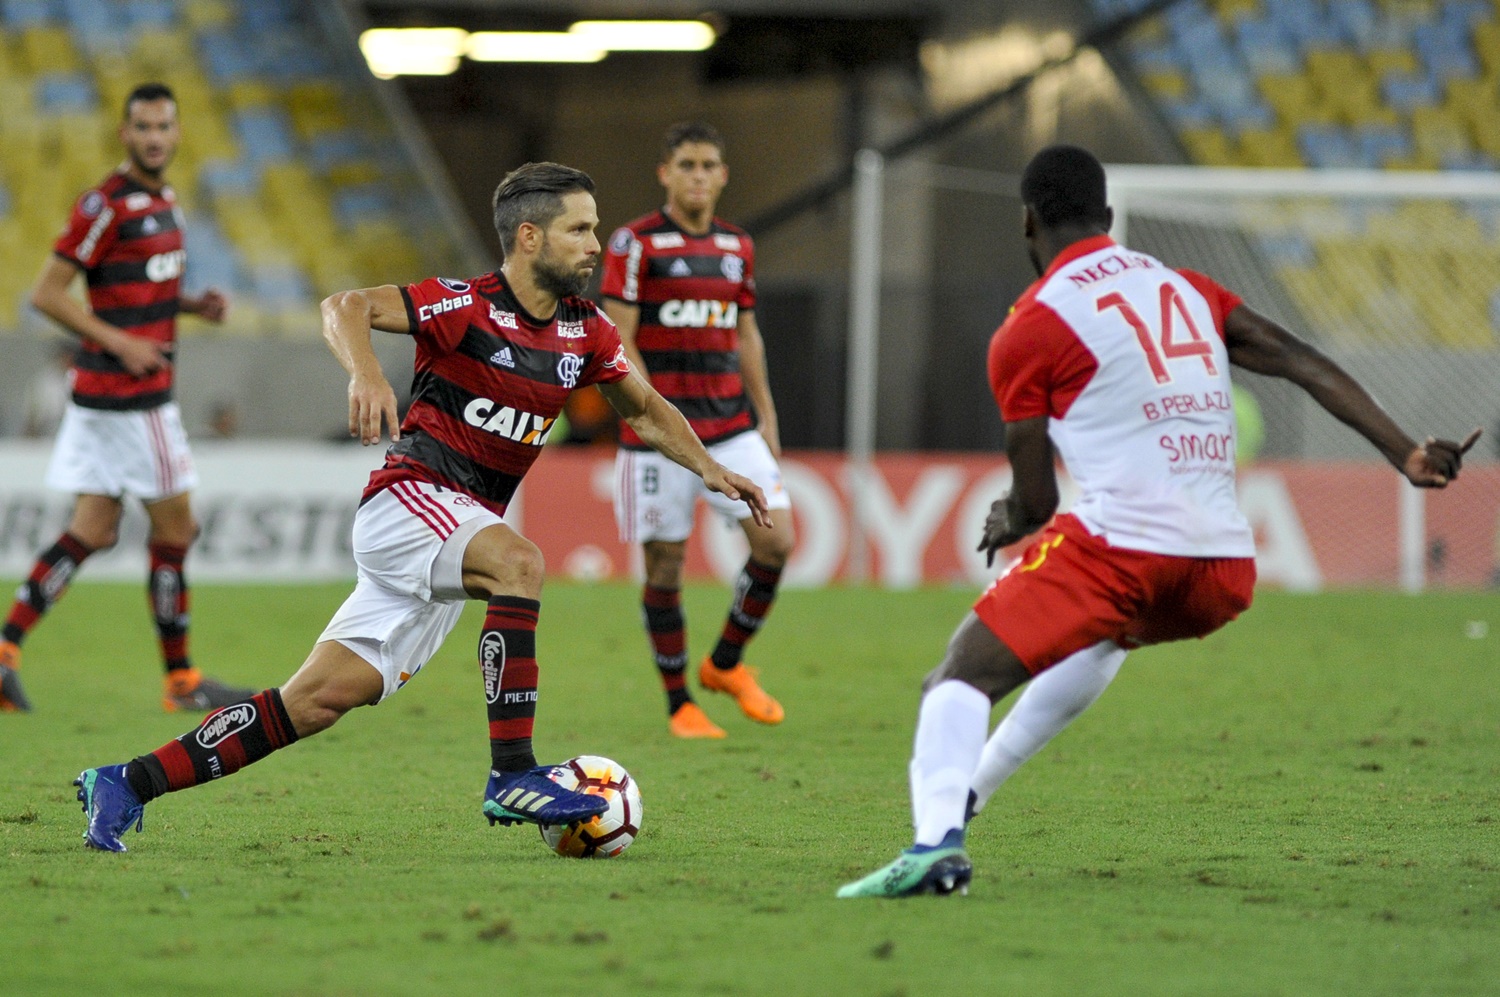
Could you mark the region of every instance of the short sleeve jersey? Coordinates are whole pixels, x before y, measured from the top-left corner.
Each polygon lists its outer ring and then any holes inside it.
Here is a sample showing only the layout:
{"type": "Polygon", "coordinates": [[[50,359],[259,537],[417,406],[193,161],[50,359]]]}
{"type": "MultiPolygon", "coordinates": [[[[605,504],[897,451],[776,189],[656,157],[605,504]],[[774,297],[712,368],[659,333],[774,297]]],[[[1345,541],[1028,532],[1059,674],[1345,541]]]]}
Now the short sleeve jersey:
{"type": "Polygon", "coordinates": [[[537,319],[526,312],[499,272],[464,281],[434,277],[401,289],[416,347],[410,407],[401,425],[402,438],[389,446],[383,467],[372,473],[363,501],[397,481],[414,479],[464,492],[502,514],[529,468],[538,457],[571,391],[592,384],[618,382],[629,374],[629,365],[616,328],[590,300],[563,297],[551,319],[537,319]]]}
{"type": "MultiPolygon", "coordinates": [[[[171,360],[180,303],[180,280],[185,264],[181,213],[171,187],[151,190],[119,170],[78,198],[64,230],[53,245],[54,254],[78,267],[85,275],[91,308],[98,318],[127,332],[169,346],[167,357],[171,360]]],[[[173,365],[169,364],[141,379],[130,374],[117,358],[88,340],[82,341],[74,362],[73,402],[84,407],[113,410],[151,409],[172,399],[173,365]]]]}
{"type": "Polygon", "coordinates": [[[1253,533],[1237,505],[1235,486],[1235,428],[1223,320],[1242,300],[1204,275],[1176,270],[1100,236],[1075,243],[1026,291],[991,341],[987,365],[992,389],[1006,423],[1046,416],[1052,441],[1080,492],[1071,511],[1093,532],[1115,546],[1170,555],[1209,557],[1253,557],[1253,533]]]}
{"type": "MultiPolygon", "coordinates": [[[[654,388],[681,411],[704,443],[718,442],[755,427],[756,420],[739,372],[738,314],[755,307],[754,246],[747,232],[715,218],[705,235],[689,234],[659,210],[614,231],[607,248],[601,294],[640,308],[636,342],[654,388]]],[[[621,428],[621,447],[645,450],[645,445],[627,424],[621,428]]]]}

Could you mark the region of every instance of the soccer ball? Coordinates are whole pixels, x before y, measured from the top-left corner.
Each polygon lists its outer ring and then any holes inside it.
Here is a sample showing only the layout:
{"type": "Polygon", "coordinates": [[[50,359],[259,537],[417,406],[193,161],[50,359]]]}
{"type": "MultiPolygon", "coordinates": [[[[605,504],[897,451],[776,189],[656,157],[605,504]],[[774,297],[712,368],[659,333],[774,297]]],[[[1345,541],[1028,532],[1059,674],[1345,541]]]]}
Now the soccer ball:
{"type": "Polygon", "coordinates": [[[622,766],[610,759],[601,756],[583,755],[571,759],[559,765],[550,778],[567,789],[605,797],[609,805],[605,812],[575,826],[543,824],[539,827],[543,841],[560,856],[583,858],[610,858],[624,851],[639,834],[642,814],[641,798],[637,783],[622,766]]]}

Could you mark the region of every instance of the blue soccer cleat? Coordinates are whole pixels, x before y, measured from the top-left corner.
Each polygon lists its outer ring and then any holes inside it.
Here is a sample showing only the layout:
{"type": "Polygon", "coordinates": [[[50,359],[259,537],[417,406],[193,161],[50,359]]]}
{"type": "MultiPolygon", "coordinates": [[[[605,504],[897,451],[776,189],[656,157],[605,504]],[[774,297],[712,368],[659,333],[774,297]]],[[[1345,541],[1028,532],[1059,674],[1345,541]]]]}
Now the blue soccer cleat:
{"type": "Polygon", "coordinates": [[[602,796],[568,790],[548,777],[556,767],[543,766],[520,772],[506,773],[491,770],[482,810],[492,824],[510,825],[520,823],[568,825],[584,821],[603,813],[608,807],[608,801],[602,796]]]}
{"type": "Polygon", "coordinates": [[[901,853],[894,861],[859,880],[845,885],[837,891],[837,898],[883,897],[894,898],[930,894],[944,896],[956,893],[965,894],[972,877],[972,866],[963,846],[963,831],[956,829],[949,832],[938,846],[915,846],[901,853]]]}
{"type": "Polygon", "coordinates": [[[84,837],[87,846],[95,849],[122,853],[128,850],[120,839],[133,823],[137,832],[142,830],[144,806],[131,788],[126,777],[126,764],[85,769],[73,783],[80,788],[77,796],[89,821],[84,837]]]}

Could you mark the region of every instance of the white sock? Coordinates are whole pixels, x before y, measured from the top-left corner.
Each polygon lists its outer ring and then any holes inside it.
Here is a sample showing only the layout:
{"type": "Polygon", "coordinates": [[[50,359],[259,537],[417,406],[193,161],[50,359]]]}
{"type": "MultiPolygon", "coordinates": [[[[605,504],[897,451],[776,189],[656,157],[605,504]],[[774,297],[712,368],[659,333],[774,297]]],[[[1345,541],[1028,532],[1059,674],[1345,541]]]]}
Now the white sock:
{"type": "Polygon", "coordinates": [[[910,771],[916,844],[937,845],[948,831],[963,826],[964,808],[988,727],[991,704],[988,696],[966,682],[950,679],[939,683],[923,697],[920,707],[910,771]]]}
{"type": "Polygon", "coordinates": [[[972,783],[977,799],[975,808],[976,814],[1005,780],[1095,701],[1114,678],[1126,656],[1126,651],[1111,641],[1105,641],[1075,653],[1033,678],[984,746],[972,783]]]}

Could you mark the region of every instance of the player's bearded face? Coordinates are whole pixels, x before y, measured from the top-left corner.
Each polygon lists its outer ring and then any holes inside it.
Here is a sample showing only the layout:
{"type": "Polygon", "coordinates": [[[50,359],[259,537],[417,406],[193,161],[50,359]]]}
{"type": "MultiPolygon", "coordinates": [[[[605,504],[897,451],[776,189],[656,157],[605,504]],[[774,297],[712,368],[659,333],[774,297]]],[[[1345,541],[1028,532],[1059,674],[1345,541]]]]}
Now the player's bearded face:
{"type": "Polygon", "coordinates": [[[120,130],[121,141],[134,168],[148,177],[159,177],[174,157],[180,138],[176,105],[173,100],[159,99],[148,101],[137,101],[130,104],[129,115],[120,130]]]}
{"type": "Polygon", "coordinates": [[[564,196],[564,212],[544,231],[542,244],[533,264],[534,279],[540,288],[558,297],[582,295],[596,266],[600,246],[594,232],[598,220],[592,196],[580,191],[564,196]]]}

